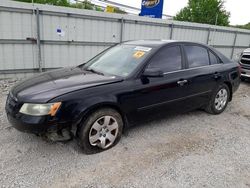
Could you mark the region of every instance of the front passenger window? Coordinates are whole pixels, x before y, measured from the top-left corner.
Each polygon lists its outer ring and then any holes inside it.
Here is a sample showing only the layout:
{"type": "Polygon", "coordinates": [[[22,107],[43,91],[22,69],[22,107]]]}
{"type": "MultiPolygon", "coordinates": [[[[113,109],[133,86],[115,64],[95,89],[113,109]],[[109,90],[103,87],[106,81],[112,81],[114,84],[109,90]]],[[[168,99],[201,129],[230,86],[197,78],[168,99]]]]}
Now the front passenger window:
{"type": "Polygon", "coordinates": [[[181,50],[179,46],[175,46],[171,47],[165,47],[155,54],[152,59],[151,59],[148,67],[151,68],[158,68],[162,70],[164,72],[168,72],[180,70],[182,69],[182,61],[181,50]]]}

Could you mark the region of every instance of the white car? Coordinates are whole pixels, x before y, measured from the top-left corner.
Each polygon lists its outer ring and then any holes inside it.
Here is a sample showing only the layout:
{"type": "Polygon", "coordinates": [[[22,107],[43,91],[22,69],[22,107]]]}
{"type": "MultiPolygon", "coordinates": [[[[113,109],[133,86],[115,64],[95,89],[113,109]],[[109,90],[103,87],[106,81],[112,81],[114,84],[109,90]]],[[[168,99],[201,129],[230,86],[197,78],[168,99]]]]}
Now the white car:
{"type": "Polygon", "coordinates": [[[241,75],[242,79],[249,78],[250,78],[250,48],[249,48],[245,50],[244,50],[240,58],[240,61],[239,61],[241,68],[241,75]]]}

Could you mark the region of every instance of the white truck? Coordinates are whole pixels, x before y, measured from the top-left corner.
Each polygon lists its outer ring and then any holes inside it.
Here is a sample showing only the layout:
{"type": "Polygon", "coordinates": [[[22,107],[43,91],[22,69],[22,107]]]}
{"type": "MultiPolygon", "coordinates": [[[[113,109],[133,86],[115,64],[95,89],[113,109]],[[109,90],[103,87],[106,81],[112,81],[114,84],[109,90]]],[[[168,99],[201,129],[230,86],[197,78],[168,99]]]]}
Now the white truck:
{"type": "Polygon", "coordinates": [[[246,78],[250,79],[250,48],[249,48],[245,50],[244,50],[240,58],[239,63],[241,67],[241,78],[244,80],[246,78]]]}

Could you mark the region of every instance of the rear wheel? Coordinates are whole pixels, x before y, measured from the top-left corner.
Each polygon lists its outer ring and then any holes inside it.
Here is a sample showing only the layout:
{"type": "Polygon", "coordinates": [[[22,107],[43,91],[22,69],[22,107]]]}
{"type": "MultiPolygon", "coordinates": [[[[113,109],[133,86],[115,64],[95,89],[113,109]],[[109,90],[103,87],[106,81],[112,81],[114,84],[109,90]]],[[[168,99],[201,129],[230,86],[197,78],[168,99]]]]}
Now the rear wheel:
{"type": "Polygon", "coordinates": [[[230,92],[228,86],[225,84],[223,84],[218,87],[218,88],[214,93],[206,109],[205,109],[208,113],[215,114],[219,114],[223,112],[227,106],[227,105],[229,101],[230,96],[230,92]]]}
{"type": "Polygon", "coordinates": [[[81,125],[78,131],[78,142],[79,144],[82,148],[84,152],[88,154],[100,152],[109,149],[118,143],[121,137],[122,133],[123,125],[123,121],[121,116],[116,110],[109,108],[104,108],[96,111],[91,114],[81,125]]]}

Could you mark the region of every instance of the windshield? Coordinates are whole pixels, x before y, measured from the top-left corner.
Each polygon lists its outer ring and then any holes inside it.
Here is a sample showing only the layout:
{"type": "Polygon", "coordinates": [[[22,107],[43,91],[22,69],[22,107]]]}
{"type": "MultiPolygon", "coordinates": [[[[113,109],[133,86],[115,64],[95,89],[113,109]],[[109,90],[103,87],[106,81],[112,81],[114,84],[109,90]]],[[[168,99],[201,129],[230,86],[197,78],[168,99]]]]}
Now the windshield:
{"type": "Polygon", "coordinates": [[[83,69],[99,73],[125,77],[131,74],[146,57],[150,51],[152,49],[148,47],[137,46],[121,44],[117,45],[102,53],[88,62],[83,66],[83,69]]]}

